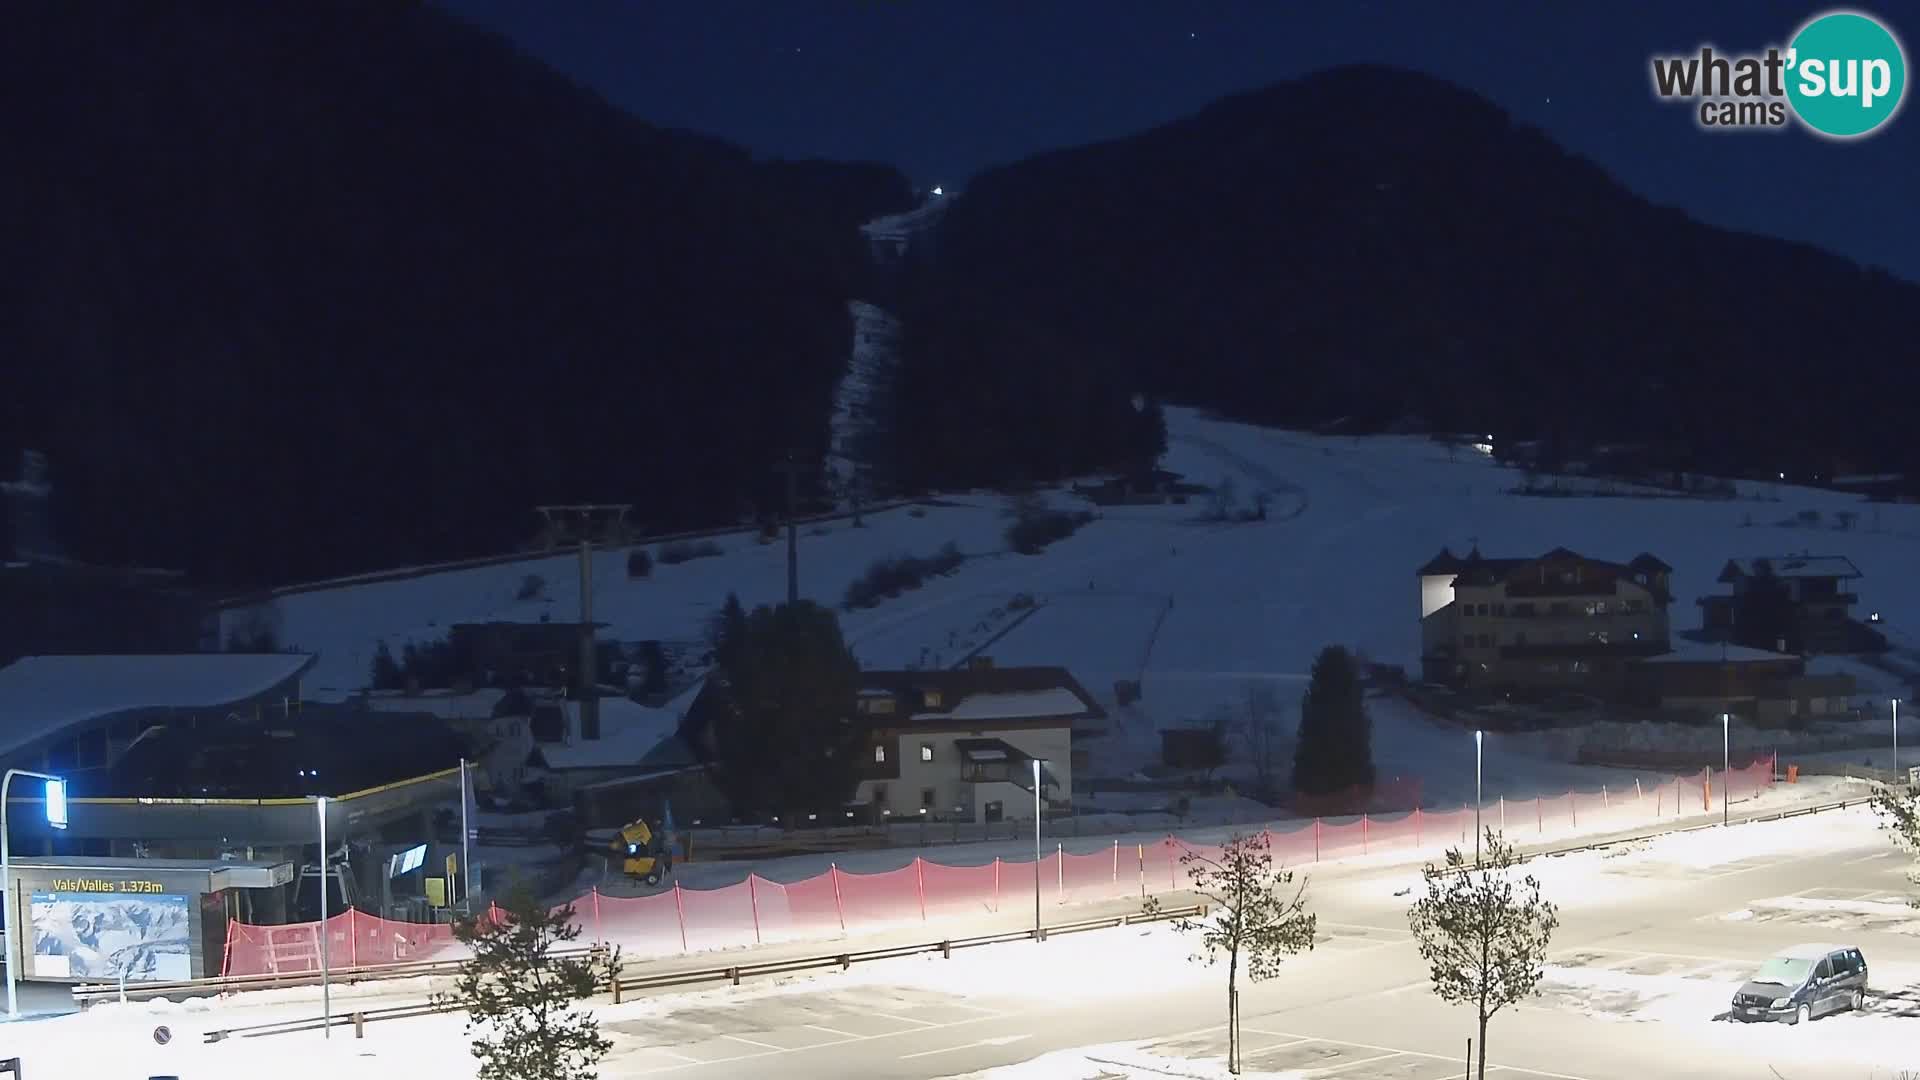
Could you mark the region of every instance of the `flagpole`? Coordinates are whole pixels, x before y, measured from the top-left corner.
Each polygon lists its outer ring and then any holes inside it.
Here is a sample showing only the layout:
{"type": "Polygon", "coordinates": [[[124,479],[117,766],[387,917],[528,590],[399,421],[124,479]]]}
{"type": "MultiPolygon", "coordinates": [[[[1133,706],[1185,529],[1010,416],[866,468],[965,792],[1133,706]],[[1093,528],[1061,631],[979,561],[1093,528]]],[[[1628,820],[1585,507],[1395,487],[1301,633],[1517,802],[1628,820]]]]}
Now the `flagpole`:
{"type": "Polygon", "coordinates": [[[471,896],[472,888],[472,869],[469,844],[471,833],[468,816],[469,793],[467,763],[464,757],[460,761],[461,838],[462,856],[462,893],[461,898],[468,916],[472,914],[471,896]]]}

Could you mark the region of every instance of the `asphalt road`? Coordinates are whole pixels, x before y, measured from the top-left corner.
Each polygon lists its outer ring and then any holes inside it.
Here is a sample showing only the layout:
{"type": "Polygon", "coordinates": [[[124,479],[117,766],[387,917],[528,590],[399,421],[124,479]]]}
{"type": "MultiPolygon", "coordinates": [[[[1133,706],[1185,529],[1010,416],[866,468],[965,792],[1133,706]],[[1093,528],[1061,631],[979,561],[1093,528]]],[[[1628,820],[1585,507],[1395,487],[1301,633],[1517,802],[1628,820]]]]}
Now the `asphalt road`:
{"type": "MultiPolygon", "coordinates": [[[[1865,1080],[1873,1070],[1860,1055],[1871,1042],[1912,1047],[1908,1068],[1920,1069],[1920,937],[1883,910],[1904,887],[1903,864],[1872,831],[1833,825],[1836,840],[1821,853],[1764,851],[1698,865],[1651,851],[1617,859],[1601,854],[1571,855],[1532,864],[1563,911],[1552,960],[1574,971],[1649,977],[1721,1004],[1760,959],[1797,941],[1840,939],[1863,948],[1876,975],[1866,1014],[1838,1014],[1797,1029],[1715,1022],[1709,1003],[1687,1017],[1637,1017],[1616,992],[1559,990],[1499,1014],[1489,1030],[1489,1074],[1567,1080],[1734,1077],[1865,1080]],[[1848,903],[1881,916],[1848,914],[1848,903]]],[[[1125,961],[1134,931],[1102,931],[1100,993],[1060,971],[1061,990],[1032,975],[1034,954],[1001,953],[1010,971],[1005,985],[974,979],[956,991],[919,976],[896,985],[871,979],[841,988],[824,979],[733,1002],[709,1002],[610,1027],[620,1049],[602,1076],[703,1078],[729,1076],[922,1078],[963,1075],[1076,1047],[1148,1042],[1166,1058],[1208,1057],[1223,1054],[1224,979],[1125,961]]],[[[1300,1070],[1304,1075],[1429,1080],[1460,1075],[1473,1016],[1435,1000],[1405,926],[1414,870],[1359,868],[1319,875],[1309,893],[1323,932],[1312,954],[1289,962],[1279,978],[1242,989],[1247,1069],[1300,1070]]],[[[1792,823],[1734,826],[1741,830],[1801,828],[1792,823]]],[[[1062,962],[1087,963],[1084,945],[1062,962]]],[[[1054,949],[1052,943],[980,950],[1054,949]]]]}

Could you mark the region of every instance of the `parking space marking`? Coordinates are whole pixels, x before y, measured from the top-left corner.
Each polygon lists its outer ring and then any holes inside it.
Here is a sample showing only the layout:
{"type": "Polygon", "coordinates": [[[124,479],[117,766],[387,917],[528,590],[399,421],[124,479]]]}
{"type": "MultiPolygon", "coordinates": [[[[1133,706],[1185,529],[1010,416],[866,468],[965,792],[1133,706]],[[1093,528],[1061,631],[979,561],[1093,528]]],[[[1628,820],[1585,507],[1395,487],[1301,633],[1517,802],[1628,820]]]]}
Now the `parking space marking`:
{"type": "Polygon", "coordinates": [[[846,1039],[856,1039],[861,1037],[855,1034],[837,1029],[815,1024],[807,1024],[806,1027],[819,1031],[846,1039]]]}
{"type": "Polygon", "coordinates": [[[1842,866],[1851,866],[1871,861],[1893,857],[1897,852],[1880,851],[1871,854],[1843,861],[1842,866]]]}
{"type": "MultiPolygon", "coordinates": [[[[683,1060],[682,1064],[647,1067],[629,1070],[632,1075],[654,1075],[712,1066],[732,1066],[737,1063],[913,1034],[918,1035],[927,1031],[954,1028],[1013,1015],[1005,1012],[993,1012],[943,1023],[935,1023],[895,1014],[889,1015],[889,1019],[906,1021],[919,1026],[868,1035],[851,1035],[802,1047],[783,1048],[737,1036],[723,1035],[718,1037],[765,1049],[712,1059],[700,1058],[655,1047],[641,1047],[643,1051],[659,1053],[683,1060]]],[[[834,1030],[811,1024],[796,1026],[832,1032],[834,1030]]]]}
{"type": "MultiPolygon", "coordinates": [[[[1322,1043],[1333,1046],[1358,1048],[1380,1052],[1382,1057],[1363,1059],[1367,1061],[1378,1061],[1386,1057],[1405,1056],[1446,1062],[1452,1064],[1460,1061],[1457,1057],[1366,1043],[1242,1026],[1244,1031],[1252,1031],[1273,1037],[1293,1038],[1300,1042],[1293,1044],[1322,1043]]],[[[1487,1068],[1553,1080],[1593,1080],[1587,1077],[1510,1065],[1499,1065],[1488,1063],[1487,1068]]],[[[1329,1069],[1346,1067],[1342,1065],[1325,1067],[1329,1069]]],[[[1357,1061],[1346,1064],[1361,1064],[1357,1061]]]]}
{"type": "Polygon", "coordinates": [[[1397,1051],[1392,1051],[1343,1063],[1317,1067],[1309,1067],[1306,1071],[1307,1075],[1320,1076],[1331,1075],[1342,1070],[1357,1066],[1403,1056],[1405,1052],[1397,1051]]]}

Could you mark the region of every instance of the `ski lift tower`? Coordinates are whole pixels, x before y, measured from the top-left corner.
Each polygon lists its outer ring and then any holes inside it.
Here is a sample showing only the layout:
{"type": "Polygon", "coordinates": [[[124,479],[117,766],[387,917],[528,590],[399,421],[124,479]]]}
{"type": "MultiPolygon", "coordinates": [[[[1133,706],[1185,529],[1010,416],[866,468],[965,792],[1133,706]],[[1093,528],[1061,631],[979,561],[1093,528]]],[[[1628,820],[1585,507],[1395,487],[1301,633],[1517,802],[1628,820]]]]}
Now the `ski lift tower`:
{"type": "Polygon", "coordinates": [[[632,504],[579,504],[575,505],[543,505],[535,508],[547,521],[548,550],[557,549],[563,539],[577,540],[579,555],[580,632],[581,654],[577,677],[580,688],[579,708],[580,734],[583,739],[597,740],[601,735],[597,688],[599,684],[592,603],[592,552],[596,542],[609,546],[629,542],[630,536],[627,518],[632,504]]]}

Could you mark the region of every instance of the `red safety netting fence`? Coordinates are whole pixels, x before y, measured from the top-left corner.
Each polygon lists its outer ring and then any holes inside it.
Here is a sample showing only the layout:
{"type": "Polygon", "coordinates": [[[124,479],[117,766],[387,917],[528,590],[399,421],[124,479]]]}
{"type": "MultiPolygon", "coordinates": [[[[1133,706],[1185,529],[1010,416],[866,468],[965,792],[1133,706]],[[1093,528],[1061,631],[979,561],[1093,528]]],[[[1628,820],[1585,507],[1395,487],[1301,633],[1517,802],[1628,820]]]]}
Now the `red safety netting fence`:
{"type": "MultiPolygon", "coordinates": [[[[875,873],[854,873],[835,866],[809,879],[782,883],[751,874],[742,882],[708,890],[681,886],[648,896],[616,897],[594,890],[574,904],[581,942],[619,946],[627,956],[645,957],[838,936],[965,916],[1029,909],[1037,883],[1042,902],[1060,906],[1177,891],[1189,881],[1181,856],[1219,857],[1219,846],[1171,837],[1144,843],[1115,842],[1070,852],[1063,841],[1037,862],[999,859],[983,864],[949,865],[918,858],[906,866],[875,873]]],[[[1711,810],[1717,799],[1744,800],[1774,784],[1777,762],[1770,757],[1733,771],[1634,781],[1631,787],[1518,799],[1497,798],[1478,807],[1356,815],[1277,823],[1265,830],[1275,862],[1289,866],[1358,856],[1428,854],[1472,843],[1476,824],[1522,840],[1631,828],[1711,810]]],[[[447,925],[400,923],[350,910],[327,921],[329,960],[337,966],[369,966],[458,956],[461,950],[447,925]]],[[[319,970],[318,923],[258,926],[235,922],[230,926],[223,973],[235,975],[319,970]]]]}

